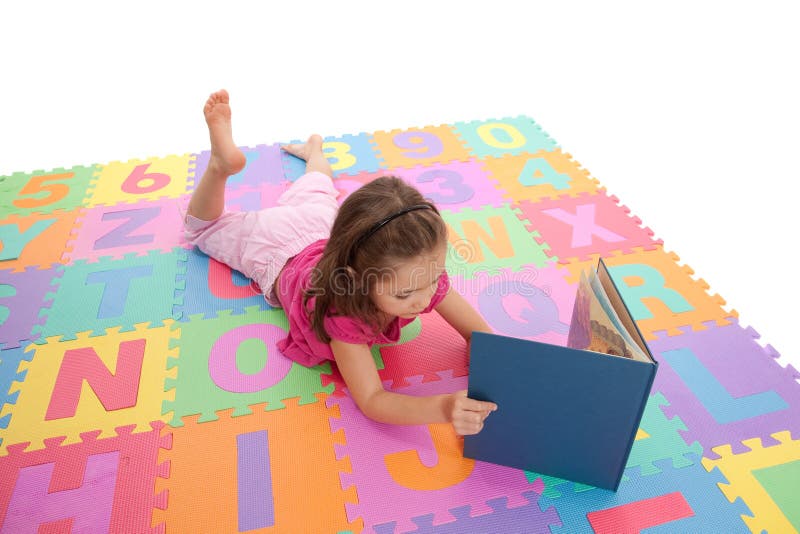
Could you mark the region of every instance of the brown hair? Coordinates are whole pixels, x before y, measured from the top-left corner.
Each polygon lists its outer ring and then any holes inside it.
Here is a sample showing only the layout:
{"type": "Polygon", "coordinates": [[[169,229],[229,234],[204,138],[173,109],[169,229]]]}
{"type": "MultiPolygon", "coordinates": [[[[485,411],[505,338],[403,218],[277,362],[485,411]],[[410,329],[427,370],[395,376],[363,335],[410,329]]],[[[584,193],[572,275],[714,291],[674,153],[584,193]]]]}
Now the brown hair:
{"type": "Polygon", "coordinates": [[[396,176],[384,176],[366,184],[352,193],[341,205],[322,256],[312,274],[309,286],[304,293],[304,309],[312,296],[316,298],[313,311],[309,311],[312,327],[318,339],[328,344],[331,338],[324,329],[323,318],[330,313],[353,317],[371,326],[376,335],[380,328],[378,311],[370,297],[370,292],[379,274],[387,274],[393,265],[434,250],[447,240],[447,227],[434,204],[424,199],[419,191],[396,176]],[[421,204],[429,205],[430,209],[416,209],[391,220],[365,239],[362,238],[379,222],[402,209],[421,204]]]}

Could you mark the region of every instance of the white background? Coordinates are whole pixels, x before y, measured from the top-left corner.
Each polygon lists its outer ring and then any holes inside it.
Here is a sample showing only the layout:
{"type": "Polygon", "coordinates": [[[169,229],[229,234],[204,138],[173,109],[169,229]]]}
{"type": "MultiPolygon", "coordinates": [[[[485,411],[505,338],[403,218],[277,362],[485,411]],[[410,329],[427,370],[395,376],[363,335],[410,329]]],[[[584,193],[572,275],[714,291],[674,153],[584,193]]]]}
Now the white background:
{"type": "Polygon", "coordinates": [[[305,137],[311,133],[335,135],[521,115],[532,117],[676,253],[723,298],[783,356],[800,369],[800,355],[794,302],[798,300],[796,257],[799,98],[798,65],[800,33],[792,2],[724,2],[674,1],[657,5],[645,2],[446,2],[407,0],[400,2],[161,2],[150,2],[2,2],[0,15],[0,174],[201,151],[209,146],[201,109],[209,92],[222,87],[231,91],[236,144],[251,145],[305,137]]]}

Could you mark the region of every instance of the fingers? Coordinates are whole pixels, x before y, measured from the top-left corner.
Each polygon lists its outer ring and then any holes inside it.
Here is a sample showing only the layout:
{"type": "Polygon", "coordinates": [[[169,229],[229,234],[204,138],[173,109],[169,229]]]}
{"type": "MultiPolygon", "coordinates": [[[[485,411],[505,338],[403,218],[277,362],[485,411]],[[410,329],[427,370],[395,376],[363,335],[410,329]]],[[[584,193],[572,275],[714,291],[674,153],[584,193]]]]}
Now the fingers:
{"type": "Polygon", "coordinates": [[[483,429],[486,416],[477,412],[464,412],[464,415],[458,418],[453,420],[453,425],[456,433],[463,436],[477,434],[483,429]]]}
{"type": "Polygon", "coordinates": [[[494,402],[480,401],[467,397],[467,391],[463,390],[453,394],[455,400],[451,417],[456,432],[460,435],[470,435],[475,434],[481,431],[485,420],[491,412],[497,410],[497,406],[494,402]]]}
{"type": "Polygon", "coordinates": [[[462,423],[458,423],[454,421],[453,426],[456,433],[460,436],[464,436],[477,434],[481,431],[483,427],[483,423],[475,424],[462,423]]]}
{"type": "Polygon", "coordinates": [[[491,412],[496,410],[498,406],[494,403],[485,401],[480,401],[468,398],[463,399],[463,409],[476,412],[491,412]]]}
{"type": "Polygon", "coordinates": [[[469,398],[465,389],[454,394],[457,396],[456,403],[458,408],[469,411],[480,412],[491,412],[497,410],[497,406],[496,403],[485,401],[481,401],[469,398]]]}

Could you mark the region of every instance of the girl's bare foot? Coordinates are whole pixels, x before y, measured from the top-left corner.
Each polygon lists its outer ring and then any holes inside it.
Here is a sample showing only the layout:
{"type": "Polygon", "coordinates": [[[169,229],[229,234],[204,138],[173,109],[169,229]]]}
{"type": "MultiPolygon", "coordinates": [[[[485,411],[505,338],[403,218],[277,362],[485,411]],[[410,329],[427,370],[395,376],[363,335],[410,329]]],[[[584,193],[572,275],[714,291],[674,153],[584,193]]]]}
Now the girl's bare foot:
{"type": "Polygon", "coordinates": [[[303,160],[308,161],[314,155],[322,156],[322,146],[323,140],[321,136],[313,133],[309,138],[306,143],[291,144],[283,145],[281,148],[288,153],[303,160]]]}
{"type": "Polygon", "coordinates": [[[204,107],[204,114],[209,130],[211,145],[211,154],[209,162],[209,169],[213,169],[226,177],[237,173],[243,169],[246,163],[246,158],[242,151],[235,145],[232,135],[231,116],[231,110],[229,104],[229,96],[227,91],[223,89],[210,95],[204,107]]]}

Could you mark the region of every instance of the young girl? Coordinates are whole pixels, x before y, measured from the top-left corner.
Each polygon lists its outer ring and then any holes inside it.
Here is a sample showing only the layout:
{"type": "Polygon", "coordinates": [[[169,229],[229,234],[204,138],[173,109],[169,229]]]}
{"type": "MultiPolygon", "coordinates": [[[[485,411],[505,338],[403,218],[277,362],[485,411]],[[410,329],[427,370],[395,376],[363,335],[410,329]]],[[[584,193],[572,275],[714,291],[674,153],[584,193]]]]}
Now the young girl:
{"type": "Polygon", "coordinates": [[[436,207],[415,189],[396,177],[382,177],[356,190],[338,208],[330,165],[322,152],[322,137],[313,134],[306,143],[283,146],[285,151],[306,161],[306,173],[278,198],[278,206],[254,212],[223,212],[226,178],[242,170],[247,160],[233,142],[228,92],[221,90],[211,95],[203,108],[212,141],[209,164],[189,203],[185,223],[186,238],[205,253],[252,278],[262,289],[269,304],[285,309],[290,327],[288,337],[277,344],[286,357],[308,366],[334,359],[355,403],[365,415],[377,421],[395,424],[419,424],[451,422],[459,435],[479,433],[488,414],[498,406],[466,397],[466,391],[427,397],[412,396],[385,391],[369,348],[373,343],[391,343],[399,340],[401,327],[413,321],[417,315],[435,310],[469,342],[472,331],[492,331],[466,300],[451,289],[445,267],[447,228],[436,207]]]}

